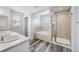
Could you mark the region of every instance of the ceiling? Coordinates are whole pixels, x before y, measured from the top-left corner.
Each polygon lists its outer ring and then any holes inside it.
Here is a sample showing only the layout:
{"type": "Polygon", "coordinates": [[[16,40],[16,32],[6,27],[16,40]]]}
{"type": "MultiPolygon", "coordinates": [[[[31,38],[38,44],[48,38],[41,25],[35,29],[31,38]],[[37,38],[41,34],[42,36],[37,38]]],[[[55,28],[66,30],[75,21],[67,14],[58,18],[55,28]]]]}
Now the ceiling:
{"type": "Polygon", "coordinates": [[[18,11],[23,13],[28,14],[40,11],[41,10],[49,8],[48,6],[10,6],[11,9],[18,11]]]}
{"type": "Polygon", "coordinates": [[[29,14],[37,12],[41,10],[42,10],[52,7],[52,9],[55,13],[56,12],[66,11],[70,9],[70,6],[10,6],[11,9],[24,13],[26,16],[29,14]]]}

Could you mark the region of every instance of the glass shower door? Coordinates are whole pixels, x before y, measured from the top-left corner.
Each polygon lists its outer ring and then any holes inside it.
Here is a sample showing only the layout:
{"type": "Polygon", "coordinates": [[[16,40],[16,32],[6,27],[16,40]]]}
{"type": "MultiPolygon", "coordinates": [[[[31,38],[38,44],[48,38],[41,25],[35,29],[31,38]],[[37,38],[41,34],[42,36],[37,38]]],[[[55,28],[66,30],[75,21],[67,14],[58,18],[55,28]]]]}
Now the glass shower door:
{"type": "Polygon", "coordinates": [[[56,37],[55,42],[66,45],[70,45],[71,37],[71,17],[70,12],[59,12],[61,13],[56,13],[56,25],[55,26],[56,30],[55,28],[56,32],[56,36],[54,37],[56,37]]]}

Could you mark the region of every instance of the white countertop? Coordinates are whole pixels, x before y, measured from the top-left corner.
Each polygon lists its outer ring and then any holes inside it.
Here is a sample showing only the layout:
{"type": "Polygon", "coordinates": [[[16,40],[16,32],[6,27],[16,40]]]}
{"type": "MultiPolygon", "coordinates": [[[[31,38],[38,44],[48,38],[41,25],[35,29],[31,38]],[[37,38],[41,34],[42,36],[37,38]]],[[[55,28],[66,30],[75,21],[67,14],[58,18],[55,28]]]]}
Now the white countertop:
{"type": "MultiPolygon", "coordinates": [[[[22,35],[18,34],[21,38],[15,41],[10,42],[6,43],[0,43],[0,51],[3,51],[7,49],[17,45],[30,39],[28,38],[30,37],[26,37],[22,35]]],[[[6,34],[8,32],[12,34],[17,34],[17,33],[10,31],[4,31],[6,34]]],[[[1,34],[3,32],[1,31],[0,31],[1,34]]]]}

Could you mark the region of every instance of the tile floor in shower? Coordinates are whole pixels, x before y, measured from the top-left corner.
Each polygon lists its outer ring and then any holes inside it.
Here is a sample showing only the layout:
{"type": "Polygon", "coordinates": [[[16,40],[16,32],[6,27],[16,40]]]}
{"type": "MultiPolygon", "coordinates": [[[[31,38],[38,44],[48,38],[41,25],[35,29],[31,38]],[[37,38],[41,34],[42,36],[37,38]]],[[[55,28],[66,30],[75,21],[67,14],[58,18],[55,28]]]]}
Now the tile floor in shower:
{"type": "Polygon", "coordinates": [[[37,39],[33,39],[35,40],[31,40],[30,43],[30,51],[33,52],[71,52],[71,50],[67,48],[53,44],[47,43],[49,42],[44,42],[44,41],[37,39]]]}

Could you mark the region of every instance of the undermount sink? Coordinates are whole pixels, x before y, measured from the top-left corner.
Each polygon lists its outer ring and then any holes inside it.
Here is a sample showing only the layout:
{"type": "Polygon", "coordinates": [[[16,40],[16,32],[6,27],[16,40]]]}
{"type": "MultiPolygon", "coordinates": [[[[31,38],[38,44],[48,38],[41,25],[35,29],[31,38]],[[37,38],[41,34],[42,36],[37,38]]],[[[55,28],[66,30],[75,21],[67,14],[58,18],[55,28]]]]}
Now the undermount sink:
{"type": "Polygon", "coordinates": [[[5,43],[12,42],[16,40],[20,39],[19,35],[9,35],[7,36],[1,40],[1,37],[0,39],[0,43],[5,43]]]}

